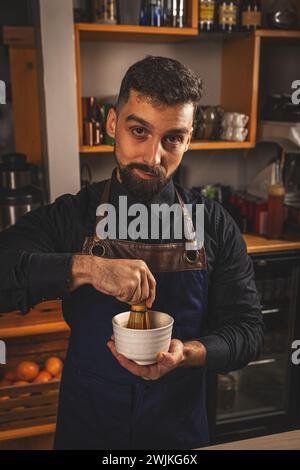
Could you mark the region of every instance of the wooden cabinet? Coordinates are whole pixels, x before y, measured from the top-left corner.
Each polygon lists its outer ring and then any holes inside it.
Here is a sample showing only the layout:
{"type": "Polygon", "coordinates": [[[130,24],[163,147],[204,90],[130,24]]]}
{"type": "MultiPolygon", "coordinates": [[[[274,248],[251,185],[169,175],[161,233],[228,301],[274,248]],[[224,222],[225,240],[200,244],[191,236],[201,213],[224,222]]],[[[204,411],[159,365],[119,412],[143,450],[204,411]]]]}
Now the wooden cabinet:
{"type": "Polygon", "coordinates": [[[9,56],[12,96],[15,139],[15,151],[26,154],[28,162],[35,164],[41,163],[42,154],[41,135],[40,112],[40,102],[38,78],[38,51],[36,46],[35,33],[34,28],[30,27],[4,27],[3,35],[4,39],[4,44],[8,46],[9,50],[9,56]]]}
{"type": "MultiPolygon", "coordinates": [[[[221,74],[222,72],[221,105],[225,107],[226,111],[236,111],[244,113],[250,116],[249,129],[249,139],[245,142],[205,141],[193,141],[190,145],[190,150],[204,149],[208,150],[219,149],[242,149],[255,147],[257,104],[257,94],[259,74],[259,39],[252,35],[250,36],[238,35],[229,40],[229,36],[224,42],[223,47],[221,74]]],[[[158,27],[123,25],[107,25],[80,23],[75,25],[75,43],[77,80],[79,141],[81,153],[95,153],[112,151],[112,147],[107,145],[93,146],[83,146],[82,106],[81,102],[82,90],[81,46],[83,42],[101,42],[110,41],[145,43],[176,43],[199,40],[199,46],[204,47],[208,35],[198,33],[198,0],[188,0],[188,26],[184,28],[158,27]]],[[[222,35],[218,35],[218,40],[222,40],[222,35]]]]}

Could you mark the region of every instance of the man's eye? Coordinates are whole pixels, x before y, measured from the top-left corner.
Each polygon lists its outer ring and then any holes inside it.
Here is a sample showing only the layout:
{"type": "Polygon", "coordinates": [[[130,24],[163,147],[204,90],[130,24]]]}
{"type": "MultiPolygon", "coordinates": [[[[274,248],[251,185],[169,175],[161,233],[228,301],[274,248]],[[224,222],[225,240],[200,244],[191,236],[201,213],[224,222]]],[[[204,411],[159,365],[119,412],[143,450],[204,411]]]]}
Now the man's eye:
{"type": "Polygon", "coordinates": [[[165,141],[166,139],[167,143],[173,144],[182,143],[183,141],[183,137],[179,135],[168,135],[170,136],[166,136],[165,141]]]}
{"type": "Polygon", "coordinates": [[[140,137],[141,136],[145,136],[145,129],[140,127],[137,127],[132,129],[132,133],[136,136],[140,137]]]}

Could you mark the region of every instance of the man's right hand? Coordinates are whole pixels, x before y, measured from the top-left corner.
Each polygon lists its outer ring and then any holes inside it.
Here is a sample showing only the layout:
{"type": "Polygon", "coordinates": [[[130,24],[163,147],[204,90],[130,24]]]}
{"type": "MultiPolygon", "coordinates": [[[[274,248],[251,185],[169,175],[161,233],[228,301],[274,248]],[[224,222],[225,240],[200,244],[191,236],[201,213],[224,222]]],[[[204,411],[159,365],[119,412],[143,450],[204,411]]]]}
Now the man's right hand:
{"type": "Polygon", "coordinates": [[[74,255],[72,265],[72,282],[70,288],[71,292],[84,284],[91,284],[94,288],[103,293],[114,296],[119,300],[132,305],[146,302],[147,307],[151,308],[155,298],[156,290],[156,282],[146,263],[142,260],[122,259],[109,259],[86,255],[74,255]]]}

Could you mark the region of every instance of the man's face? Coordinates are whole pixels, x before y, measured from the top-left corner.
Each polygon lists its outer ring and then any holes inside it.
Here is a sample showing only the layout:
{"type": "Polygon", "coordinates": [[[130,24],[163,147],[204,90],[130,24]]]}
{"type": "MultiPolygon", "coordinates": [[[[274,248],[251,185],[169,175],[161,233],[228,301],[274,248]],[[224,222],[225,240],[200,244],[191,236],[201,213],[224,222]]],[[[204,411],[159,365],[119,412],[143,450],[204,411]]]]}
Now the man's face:
{"type": "Polygon", "coordinates": [[[184,153],[188,148],[192,134],[193,114],[194,108],[192,103],[170,106],[160,103],[155,103],[149,98],[131,89],[128,102],[122,106],[118,114],[111,108],[107,121],[107,131],[109,135],[115,138],[115,156],[118,166],[118,178],[127,188],[130,193],[138,200],[148,201],[167,184],[181,162],[184,153]]]}

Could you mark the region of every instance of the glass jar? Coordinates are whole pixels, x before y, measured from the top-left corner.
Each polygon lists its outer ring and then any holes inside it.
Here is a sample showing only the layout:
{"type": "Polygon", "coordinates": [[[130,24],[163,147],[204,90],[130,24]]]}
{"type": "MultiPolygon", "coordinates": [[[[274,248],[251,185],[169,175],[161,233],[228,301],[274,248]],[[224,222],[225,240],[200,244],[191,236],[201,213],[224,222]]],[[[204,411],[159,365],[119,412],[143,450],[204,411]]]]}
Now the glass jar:
{"type": "Polygon", "coordinates": [[[294,6],[290,0],[273,0],[273,1],[267,11],[267,21],[270,28],[277,29],[290,30],[296,27],[297,21],[297,12],[294,6]]]}
{"type": "Polygon", "coordinates": [[[214,0],[200,0],[199,3],[199,31],[210,32],[214,31],[215,26],[216,6],[217,2],[214,0]]]}

